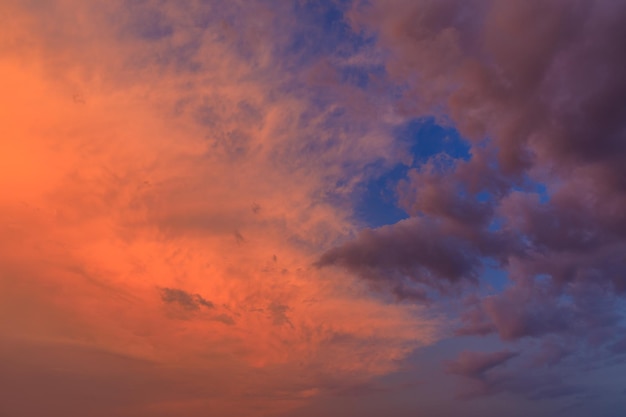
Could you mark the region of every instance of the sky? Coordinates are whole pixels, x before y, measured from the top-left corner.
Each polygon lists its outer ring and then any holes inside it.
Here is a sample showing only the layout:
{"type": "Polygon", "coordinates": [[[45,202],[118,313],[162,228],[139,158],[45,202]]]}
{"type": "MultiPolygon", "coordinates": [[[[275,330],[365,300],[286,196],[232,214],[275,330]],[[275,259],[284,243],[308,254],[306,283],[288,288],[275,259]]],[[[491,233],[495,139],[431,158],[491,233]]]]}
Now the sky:
{"type": "Polygon", "coordinates": [[[0,417],[248,417],[553,417],[623,417],[626,409],[626,2],[609,0],[5,0],[0,3],[0,405],[0,417]]]}

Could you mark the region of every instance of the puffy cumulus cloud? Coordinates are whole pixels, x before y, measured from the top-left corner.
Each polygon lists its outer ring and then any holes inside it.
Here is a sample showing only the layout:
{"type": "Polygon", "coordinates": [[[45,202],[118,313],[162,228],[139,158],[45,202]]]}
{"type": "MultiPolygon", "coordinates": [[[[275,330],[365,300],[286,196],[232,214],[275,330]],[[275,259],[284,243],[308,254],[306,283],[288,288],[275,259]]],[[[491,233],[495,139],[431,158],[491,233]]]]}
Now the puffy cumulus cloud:
{"type": "Polygon", "coordinates": [[[0,235],[0,333],[2,337],[3,389],[2,412],[57,415],[203,415],[208,410],[223,416],[275,413],[306,401],[322,390],[332,374],[333,387],[359,384],[394,369],[403,356],[436,337],[435,321],[418,306],[389,305],[366,296],[358,283],[341,271],[321,270],[310,266],[322,250],[356,229],[345,201],[371,162],[402,157],[388,133],[394,118],[382,95],[373,100],[358,83],[343,83],[338,75],[347,67],[376,67],[377,58],[366,49],[347,45],[309,57],[318,67],[290,59],[307,54],[291,42],[292,31],[301,28],[296,10],[286,3],[193,1],[185,4],[134,1],[90,2],[59,1],[3,2],[0,12],[13,18],[3,31],[0,49],[0,83],[6,92],[0,124],[5,138],[0,144],[0,235]],[[73,401],[77,391],[85,401],[73,401]]]}
{"type": "Polygon", "coordinates": [[[623,332],[623,302],[626,274],[624,220],[626,193],[624,186],[626,149],[626,86],[622,72],[624,65],[623,43],[626,14],[625,4],[608,1],[395,1],[356,2],[351,15],[353,26],[376,34],[387,55],[386,68],[399,93],[397,110],[408,117],[434,116],[456,128],[471,145],[469,160],[438,155],[425,164],[413,168],[398,189],[401,205],[412,217],[397,224],[363,232],[321,255],[320,264],[341,266],[371,281],[375,276],[376,288],[398,294],[398,288],[417,288],[422,299],[433,293],[451,294],[448,287],[467,289],[467,283],[480,282],[485,266],[501,268],[508,273],[509,283],[502,292],[470,296],[461,314],[462,325],[457,334],[484,335],[497,332],[504,341],[560,335],[583,340],[593,346],[617,343],[616,334],[623,332]]]}

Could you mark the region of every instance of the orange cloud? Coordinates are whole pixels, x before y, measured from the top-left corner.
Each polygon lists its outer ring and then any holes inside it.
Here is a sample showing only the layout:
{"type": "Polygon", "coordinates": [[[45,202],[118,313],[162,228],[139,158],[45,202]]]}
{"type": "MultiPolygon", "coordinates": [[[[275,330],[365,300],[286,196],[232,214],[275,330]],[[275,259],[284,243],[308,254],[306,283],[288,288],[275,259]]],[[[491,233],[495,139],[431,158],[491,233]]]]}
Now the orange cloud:
{"type": "Polygon", "coordinates": [[[436,322],[415,306],[389,305],[372,298],[345,273],[311,267],[318,254],[355,229],[347,210],[321,198],[345,176],[340,164],[347,159],[364,166],[372,157],[388,153],[384,132],[330,131],[325,118],[333,108],[316,112],[310,98],[279,90],[281,74],[271,74],[272,60],[260,30],[237,34],[226,21],[203,29],[185,25],[202,6],[198,2],[185,14],[172,6],[158,10],[174,32],[164,40],[131,35],[133,11],[68,1],[48,2],[49,9],[25,8],[17,1],[1,6],[19,22],[3,30],[0,64],[0,89],[5,92],[0,119],[3,139],[0,143],[0,333],[4,364],[0,385],[12,397],[3,402],[6,414],[37,415],[46,410],[65,415],[204,415],[208,410],[221,416],[275,413],[313,399],[329,376],[349,384],[394,370],[396,361],[436,337],[436,322]],[[184,64],[160,61],[193,40],[198,46],[184,64]],[[250,58],[233,46],[242,39],[260,42],[250,58]],[[327,150],[322,141],[339,133],[341,147],[327,150]],[[297,120],[314,113],[305,126],[297,120]]]}

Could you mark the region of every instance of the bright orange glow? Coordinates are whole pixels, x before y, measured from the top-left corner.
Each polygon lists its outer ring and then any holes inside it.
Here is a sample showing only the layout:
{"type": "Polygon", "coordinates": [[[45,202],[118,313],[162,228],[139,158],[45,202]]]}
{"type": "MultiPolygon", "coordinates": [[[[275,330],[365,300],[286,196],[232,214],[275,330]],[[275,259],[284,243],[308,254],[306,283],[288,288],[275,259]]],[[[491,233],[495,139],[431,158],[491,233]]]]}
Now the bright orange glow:
{"type": "MultiPolygon", "coordinates": [[[[305,99],[270,96],[266,80],[252,78],[246,63],[207,33],[200,53],[208,72],[196,74],[165,67],[158,71],[129,63],[153,56],[168,45],[123,41],[114,36],[99,12],[79,2],[60,2],[54,12],[58,28],[40,24],[48,19],[11,2],[1,12],[14,14],[17,24],[5,29],[0,62],[0,89],[3,93],[0,125],[0,321],[1,355],[11,363],[10,375],[32,375],[43,382],[30,388],[43,408],[57,400],[45,378],[72,389],[102,390],[119,381],[134,381],[135,390],[120,384],[120,394],[98,406],[113,415],[203,415],[240,416],[257,409],[272,413],[298,406],[324,390],[329,378],[352,384],[394,370],[395,361],[434,338],[434,321],[423,319],[420,307],[386,304],[364,295],[361,287],[340,271],[318,270],[311,265],[321,250],[354,228],[341,210],[313,199],[327,184],[325,168],[290,160],[291,141],[315,132],[301,132],[294,121],[309,105],[305,99]],[[201,124],[197,110],[211,109],[201,124]],[[183,292],[190,298],[176,299],[183,292]]],[[[85,410],[78,405],[62,405],[70,416],[85,410]]]]}

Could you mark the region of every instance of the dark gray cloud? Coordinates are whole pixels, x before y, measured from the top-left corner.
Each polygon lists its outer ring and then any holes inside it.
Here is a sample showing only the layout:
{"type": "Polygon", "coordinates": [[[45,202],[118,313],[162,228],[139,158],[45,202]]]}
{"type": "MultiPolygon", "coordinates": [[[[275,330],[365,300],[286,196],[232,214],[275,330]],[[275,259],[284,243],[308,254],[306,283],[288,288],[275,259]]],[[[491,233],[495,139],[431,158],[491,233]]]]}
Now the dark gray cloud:
{"type": "Polygon", "coordinates": [[[161,300],[166,303],[171,304],[175,304],[183,308],[183,309],[193,311],[198,310],[202,307],[210,309],[214,308],[214,304],[212,302],[205,299],[200,294],[192,294],[180,289],[170,288],[161,288],[160,290],[161,300]]]}
{"type": "Polygon", "coordinates": [[[235,325],[235,321],[232,317],[232,316],[225,314],[218,314],[212,318],[212,320],[220,322],[227,325],[235,325]]]}
{"type": "Polygon", "coordinates": [[[268,306],[268,311],[273,324],[279,326],[284,324],[288,324],[289,326],[293,328],[293,324],[289,318],[287,314],[291,308],[286,305],[277,303],[273,303],[268,306]]]}

